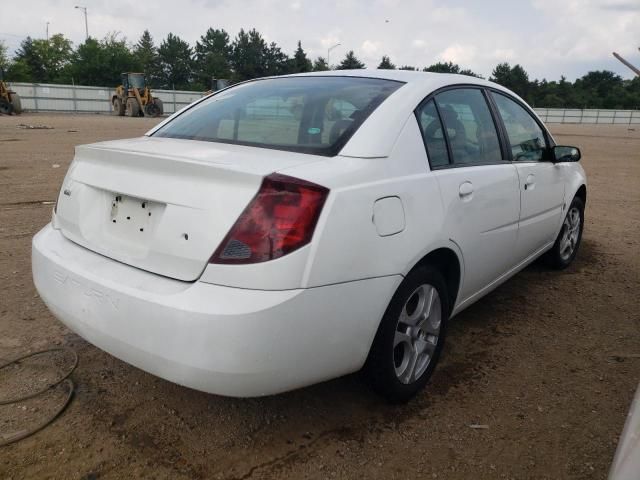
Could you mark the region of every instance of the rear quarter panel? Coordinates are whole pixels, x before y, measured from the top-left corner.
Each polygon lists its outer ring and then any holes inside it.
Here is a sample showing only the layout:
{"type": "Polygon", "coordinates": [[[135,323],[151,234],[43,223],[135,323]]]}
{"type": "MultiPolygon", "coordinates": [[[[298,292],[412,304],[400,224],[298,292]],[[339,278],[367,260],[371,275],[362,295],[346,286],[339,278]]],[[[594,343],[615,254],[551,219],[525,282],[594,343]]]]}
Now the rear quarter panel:
{"type": "Polygon", "coordinates": [[[361,158],[337,157],[299,169],[285,171],[330,187],[331,195],[316,230],[303,283],[305,288],[360,279],[407,273],[427,252],[451,243],[442,235],[443,213],[442,203],[437,181],[429,170],[426,154],[415,116],[411,115],[406,120],[391,155],[385,158],[361,158]],[[379,199],[392,196],[400,198],[404,210],[405,230],[393,235],[379,236],[373,217],[374,203],[379,199]],[[336,171],[342,172],[339,176],[334,175],[336,171]]]}

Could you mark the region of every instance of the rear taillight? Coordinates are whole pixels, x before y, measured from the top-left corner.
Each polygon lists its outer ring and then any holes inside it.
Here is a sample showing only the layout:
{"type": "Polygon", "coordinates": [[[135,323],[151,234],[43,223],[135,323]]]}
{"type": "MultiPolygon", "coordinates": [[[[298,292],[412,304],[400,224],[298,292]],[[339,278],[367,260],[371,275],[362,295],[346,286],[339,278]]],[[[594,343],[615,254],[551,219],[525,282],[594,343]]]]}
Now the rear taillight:
{"type": "Polygon", "coordinates": [[[224,264],[246,264],[263,262],[281,257],[306,245],[311,241],[315,227],[330,189],[310,182],[280,174],[271,174],[263,180],[260,190],[245,209],[211,258],[209,263],[224,264]]]}

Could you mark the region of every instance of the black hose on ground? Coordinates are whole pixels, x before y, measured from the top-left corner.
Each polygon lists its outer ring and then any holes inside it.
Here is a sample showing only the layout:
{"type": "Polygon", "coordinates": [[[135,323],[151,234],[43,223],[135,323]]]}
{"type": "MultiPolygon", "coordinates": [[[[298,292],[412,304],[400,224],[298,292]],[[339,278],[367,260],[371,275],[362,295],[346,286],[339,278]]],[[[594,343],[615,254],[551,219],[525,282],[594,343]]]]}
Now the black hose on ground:
{"type": "Polygon", "coordinates": [[[70,353],[73,358],[72,366],[64,372],[62,377],[56,381],[39,390],[20,397],[5,399],[0,399],[0,405],[6,405],[21,402],[38,396],[61,384],[65,385],[67,389],[67,395],[62,405],[50,416],[44,421],[38,425],[29,429],[16,432],[9,435],[0,434],[0,447],[19,441],[41,430],[53,422],[66,408],[69,404],[73,396],[74,388],[74,382],[69,378],[78,364],[78,356],[76,352],[68,348],[60,347],[29,353],[0,365],[0,370],[29,358],[47,353],[62,351],[70,353]]]}

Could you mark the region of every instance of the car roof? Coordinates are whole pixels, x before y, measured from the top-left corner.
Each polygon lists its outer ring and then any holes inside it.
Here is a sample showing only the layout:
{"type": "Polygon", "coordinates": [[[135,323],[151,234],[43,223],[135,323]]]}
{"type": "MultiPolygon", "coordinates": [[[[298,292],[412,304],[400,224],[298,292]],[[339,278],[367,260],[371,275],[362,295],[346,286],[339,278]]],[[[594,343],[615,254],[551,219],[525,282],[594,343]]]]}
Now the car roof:
{"type": "Polygon", "coordinates": [[[353,77],[374,78],[399,81],[409,84],[419,84],[427,88],[429,84],[438,85],[445,83],[457,84],[462,83],[484,85],[499,85],[480,78],[465,75],[418,71],[383,69],[353,69],[351,70],[335,70],[311,72],[287,75],[287,77],[294,76],[346,76],[353,77]]]}
{"type": "MultiPolygon", "coordinates": [[[[351,77],[372,78],[404,82],[404,85],[394,92],[369,116],[348,141],[339,154],[343,156],[367,158],[375,158],[386,157],[390,155],[396,142],[407,122],[413,115],[414,110],[426,96],[443,87],[458,85],[474,85],[488,87],[506,92],[519,99],[517,95],[502,86],[484,79],[465,75],[415,71],[378,69],[355,69],[353,70],[334,70],[302,73],[271,77],[265,77],[275,79],[291,77],[351,77]]],[[[170,117],[149,131],[147,135],[151,134],[173,118],[170,117]]],[[[265,78],[258,78],[244,83],[263,80],[265,78]]]]}

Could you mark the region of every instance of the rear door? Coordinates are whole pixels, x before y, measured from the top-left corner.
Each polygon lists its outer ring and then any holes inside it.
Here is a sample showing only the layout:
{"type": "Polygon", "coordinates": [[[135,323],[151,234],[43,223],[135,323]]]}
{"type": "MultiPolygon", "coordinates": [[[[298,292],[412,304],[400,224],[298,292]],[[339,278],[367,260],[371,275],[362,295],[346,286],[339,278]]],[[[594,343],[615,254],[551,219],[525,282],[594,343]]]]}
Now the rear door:
{"type": "Polygon", "coordinates": [[[565,184],[562,169],[549,160],[549,140],[543,129],[532,115],[518,102],[502,93],[492,92],[492,96],[504,126],[511,156],[518,173],[521,205],[518,239],[516,247],[517,261],[523,261],[554,240],[562,217],[565,184]]]}
{"type": "Polygon", "coordinates": [[[460,87],[441,92],[421,105],[416,112],[422,131],[432,171],[439,183],[445,211],[445,229],[451,240],[459,246],[463,255],[465,272],[460,297],[463,302],[481,291],[513,266],[520,206],[518,177],[515,167],[504,157],[497,132],[483,89],[470,87],[460,87]]]}

